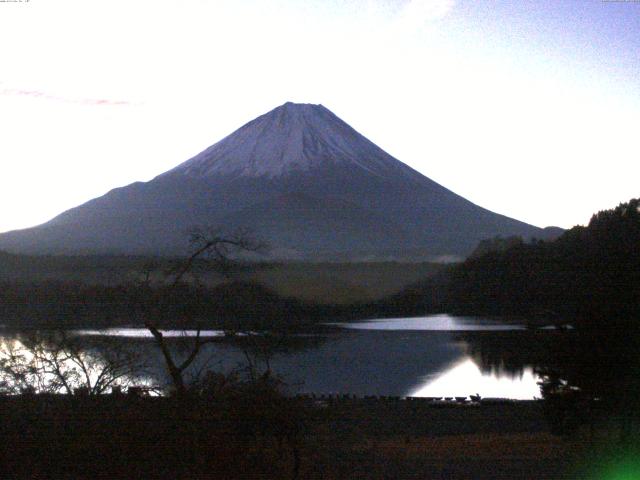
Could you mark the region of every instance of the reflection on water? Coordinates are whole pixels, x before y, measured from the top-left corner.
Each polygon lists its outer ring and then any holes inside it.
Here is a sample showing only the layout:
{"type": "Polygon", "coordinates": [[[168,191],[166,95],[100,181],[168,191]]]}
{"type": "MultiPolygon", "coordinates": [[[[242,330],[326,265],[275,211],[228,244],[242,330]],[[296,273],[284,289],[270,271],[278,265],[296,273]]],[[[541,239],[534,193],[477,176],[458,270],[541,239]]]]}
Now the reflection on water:
{"type": "MultiPolygon", "coordinates": [[[[89,329],[74,330],[73,334],[81,336],[123,337],[136,338],[153,338],[152,332],[145,328],[110,328],[101,330],[89,329]]],[[[163,337],[173,337],[177,338],[184,337],[196,337],[198,334],[198,330],[162,330],[163,337]]],[[[199,337],[223,337],[226,333],[221,330],[200,330],[199,337]]]]}
{"type": "Polygon", "coordinates": [[[530,338],[532,334],[524,325],[503,324],[477,317],[461,317],[442,314],[421,317],[386,319],[337,324],[345,329],[368,331],[372,334],[385,332],[408,335],[418,338],[421,342],[434,341],[439,345],[449,345],[448,355],[435,355],[442,363],[438,366],[433,364],[406,389],[403,395],[427,397],[464,396],[479,394],[484,397],[496,397],[518,399],[532,399],[540,396],[539,378],[534,372],[531,363],[539,352],[532,346],[540,340],[530,338]],[[452,357],[452,347],[456,353],[452,357]]]}
{"type": "Polygon", "coordinates": [[[470,357],[465,357],[449,368],[439,373],[427,376],[422,384],[408,393],[409,396],[424,397],[467,396],[474,394],[478,394],[483,397],[495,397],[515,399],[532,399],[540,396],[540,390],[537,384],[539,378],[533,371],[531,367],[524,368],[521,375],[515,376],[497,372],[483,373],[470,357]]]}
{"type": "Polygon", "coordinates": [[[144,376],[146,357],[139,351],[130,348],[117,341],[115,343],[106,337],[101,337],[90,343],[68,336],[63,332],[31,332],[25,335],[0,336],[0,394],[41,393],[58,393],[71,394],[81,391],[87,394],[101,394],[109,392],[113,387],[142,386],[151,386],[151,379],[144,376]]]}
{"type": "Polygon", "coordinates": [[[384,330],[433,331],[503,331],[524,330],[527,328],[523,325],[507,325],[473,317],[452,316],[447,314],[440,314],[421,317],[400,318],[373,320],[360,322],[338,323],[332,324],[350,329],[365,330],[384,330]]]}
{"type": "MultiPolygon", "coordinates": [[[[531,398],[540,395],[532,369],[547,352],[541,339],[553,334],[542,331],[523,331],[521,325],[499,325],[480,318],[436,315],[427,317],[378,320],[346,324],[332,332],[315,335],[291,336],[266,353],[272,371],[288,384],[290,393],[341,394],[406,396],[465,396],[478,393],[484,397],[531,398]]],[[[74,335],[94,358],[102,358],[118,345],[139,355],[146,363],[144,376],[158,386],[169,384],[163,358],[150,333],[143,328],[119,328],[103,330],[79,330],[74,335]]],[[[252,344],[247,336],[243,341],[218,341],[206,344],[187,376],[208,370],[229,372],[246,367],[248,345],[252,344]]],[[[179,357],[188,354],[195,331],[168,331],[162,331],[171,341],[171,347],[179,357]]],[[[224,334],[221,330],[206,330],[200,335],[221,338],[224,334]]]]}

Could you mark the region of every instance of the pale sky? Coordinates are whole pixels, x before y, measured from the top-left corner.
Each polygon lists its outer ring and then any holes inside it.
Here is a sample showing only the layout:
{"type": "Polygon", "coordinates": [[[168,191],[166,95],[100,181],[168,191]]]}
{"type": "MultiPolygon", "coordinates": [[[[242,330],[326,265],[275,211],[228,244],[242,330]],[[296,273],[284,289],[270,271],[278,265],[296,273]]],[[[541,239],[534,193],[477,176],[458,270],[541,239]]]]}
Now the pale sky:
{"type": "Polygon", "coordinates": [[[640,2],[588,0],[252,0],[108,1],[24,0],[20,2],[0,1],[0,200],[4,206],[0,221],[0,231],[35,225],[118,186],[149,179],[188,159],[245,123],[287,101],[321,103],[390,154],[453,191],[482,206],[538,226],[585,224],[593,213],[640,195],[640,2]]]}

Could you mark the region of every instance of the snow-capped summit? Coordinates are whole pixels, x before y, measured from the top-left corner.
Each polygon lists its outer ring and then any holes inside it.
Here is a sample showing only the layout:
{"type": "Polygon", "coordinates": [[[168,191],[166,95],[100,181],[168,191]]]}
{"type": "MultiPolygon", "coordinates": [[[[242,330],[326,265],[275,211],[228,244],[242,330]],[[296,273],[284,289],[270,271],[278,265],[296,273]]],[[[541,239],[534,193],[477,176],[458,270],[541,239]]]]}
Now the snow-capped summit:
{"type": "Polygon", "coordinates": [[[169,172],[173,174],[178,173],[193,177],[207,177],[223,175],[262,177],[274,177],[339,164],[352,166],[382,177],[402,172],[411,175],[407,167],[375,145],[322,105],[286,103],[253,120],[199,154],[169,172]]]}

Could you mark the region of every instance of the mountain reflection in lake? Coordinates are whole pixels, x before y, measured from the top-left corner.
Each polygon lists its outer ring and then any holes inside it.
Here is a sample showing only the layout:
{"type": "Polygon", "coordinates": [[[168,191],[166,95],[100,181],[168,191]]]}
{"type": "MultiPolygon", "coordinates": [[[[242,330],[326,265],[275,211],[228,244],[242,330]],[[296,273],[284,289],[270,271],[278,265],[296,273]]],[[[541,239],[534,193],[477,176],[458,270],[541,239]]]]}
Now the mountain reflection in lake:
{"type": "MultiPolygon", "coordinates": [[[[345,324],[329,332],[315,335],[292,336],[268,354],[270,368],[287,383],[290,393],[299,393],[414,396],[465,396],[478,393],[485,397],[532,398],[540,394],[527,356],[515,358],[511,351],[522,351],[522,338],[530,334],[522,325],[510,326],[496,324],[480,319],[436,315],[418,318],[377,320],[345,324]]],[[[86,339],[87,344],[96,349],[95,339],[109,337],[111,341],[123,342],[147,357],[147,378],[154,378],[159,385],[167,383],[162,357],[146,329],[119,329],[105,330],[79,330],[74,333],[86,339]]],[[[209,368],[226,373],[246,367],[246,347],[240,338],[232,341],[220,339],[205,346],[198,360],[193,366],[191,375],[209,368]]],[[[194,332],[168,331],[173,347],[179,349],[188,345],[194,332]]],[[[223,332],[213,330],[205,332],[211,337],[221,337],[223,332]]]]}

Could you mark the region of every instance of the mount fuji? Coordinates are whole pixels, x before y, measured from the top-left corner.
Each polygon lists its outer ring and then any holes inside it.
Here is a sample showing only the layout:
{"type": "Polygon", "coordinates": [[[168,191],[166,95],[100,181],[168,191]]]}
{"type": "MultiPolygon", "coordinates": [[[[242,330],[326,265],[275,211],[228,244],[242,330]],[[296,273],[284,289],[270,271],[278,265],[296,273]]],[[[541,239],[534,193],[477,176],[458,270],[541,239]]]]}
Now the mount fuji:
{"type": "Polygon", "coordinates": [[[321,105],[287,103],[255,119],[189,160],[145,183],[139,182],[113,190],[102,196],[65,212],[39,226],[0,235],[0,249],[21,253],[76,254],[96,253],[174,255],[187,253],[188,231],[197,226],[219,226],[224,232],[246,227],[271,246],[270,257],[286,259],[431,259],[466,256],[482,240],[500,235],[544,238],[549,235],[545,230],[481,208],[424,176],[388,154],[321,105]]]}

